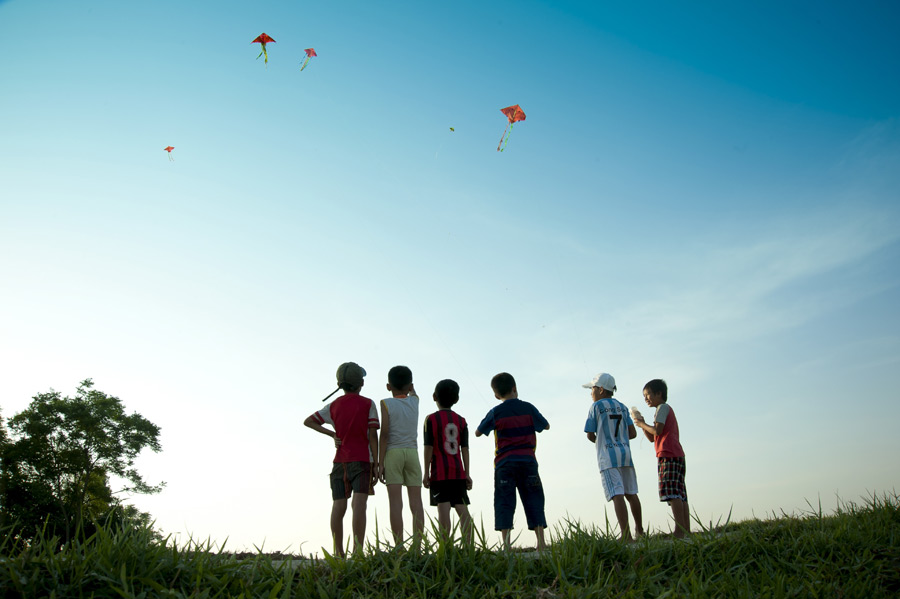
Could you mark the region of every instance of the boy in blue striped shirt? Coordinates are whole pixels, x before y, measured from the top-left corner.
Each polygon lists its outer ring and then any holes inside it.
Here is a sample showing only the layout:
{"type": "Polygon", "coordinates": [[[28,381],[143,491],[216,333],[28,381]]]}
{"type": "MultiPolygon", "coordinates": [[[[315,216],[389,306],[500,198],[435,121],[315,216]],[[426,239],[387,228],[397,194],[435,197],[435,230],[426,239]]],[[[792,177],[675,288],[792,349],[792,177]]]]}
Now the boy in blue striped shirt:
{"type": "Polygon", "coordinates": [[[636,430],[628,409],[612,396],[616,388],[614,377],[607,373],[602,373],[593,378],[591,382],[581,386],[591,390],[592,403],[584,429],[588,439],[596,445],[598,463],[604,490],[607,501],[612,500],[623,542],[631,540],[626,501],[630,506],[635,522],[635,532],[638,537],[643,535],[641,504],[637,495],[638,489],[631,453],[629,440],[637,436],[636,430]]]}

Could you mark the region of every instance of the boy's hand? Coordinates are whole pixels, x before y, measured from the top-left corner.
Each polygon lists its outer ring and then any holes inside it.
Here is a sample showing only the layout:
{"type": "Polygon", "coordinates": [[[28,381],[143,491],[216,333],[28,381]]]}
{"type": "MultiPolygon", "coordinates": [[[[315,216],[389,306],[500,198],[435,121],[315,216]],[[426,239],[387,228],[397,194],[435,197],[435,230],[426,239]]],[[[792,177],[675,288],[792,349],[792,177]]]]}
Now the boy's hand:
{"type": "Polygon", "coordinates": [[[381,466],[376,462],[372,462],[371,466],[371,478],[370,487],[374,487],[377,483],[379,478],[379,474],[381,466]]]}
{"type": "Polygon", "coordinates": [[[466,478],[466,486],[467,490],[472,490],[473,484],[471,477],[467,475],[466,478]]]}
{"type": "Polygon", "coordinates": [[[408,396],[414,396],[418,397],[414,387],[414,384],[410,383],[408,391],[408,396]]]}
{"type": "Polygon", "coordinates": [[[423,476],[423,486],[426,488],[430,488],[430,479],[429,472],[426,471],[423,476]]]}
{"type": "Polygon", "coordinates": [[[379,481],[386,485],[385,478],[385,468],[383,464],[380,464],[377,469],[378,473],[377,476],[379,481]]]}
{"type": "Polygon", "coordinates": [[[334,439],[335,448],[338,449],[340,448],[342,443],[340,438],[339,437],[335,435],[333,439],[334,439]]]}

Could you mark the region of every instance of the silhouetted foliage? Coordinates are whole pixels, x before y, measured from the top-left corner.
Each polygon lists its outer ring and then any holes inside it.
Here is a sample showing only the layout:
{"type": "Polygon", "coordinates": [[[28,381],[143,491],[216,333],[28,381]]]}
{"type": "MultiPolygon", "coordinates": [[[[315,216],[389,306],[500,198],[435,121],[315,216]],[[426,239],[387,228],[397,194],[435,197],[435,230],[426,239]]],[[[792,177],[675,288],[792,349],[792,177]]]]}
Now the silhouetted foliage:
{"type": "Polygon", "coordinates": [[[36,395],[26,409],[8,420],[8,433],[0,420],[0,525],[15,526],[22,538],[29,539],[40,529],[67,542],[76,531],[94,527],[94,522],[111,518],[124,521],[130,518],[147,521],[150,517],[118,503],[110,486],[110,475],[125,480],[130,486],[116,492],[157,493],[164,484],[148,485],[134,467],[134,460],[145,447],[160,452],[158,427],[137,413],[127,414],[120,399],[93,389],[92,379],[86,379],[78,386],[75,398],[63,397],[56,390],[36,395]]]}

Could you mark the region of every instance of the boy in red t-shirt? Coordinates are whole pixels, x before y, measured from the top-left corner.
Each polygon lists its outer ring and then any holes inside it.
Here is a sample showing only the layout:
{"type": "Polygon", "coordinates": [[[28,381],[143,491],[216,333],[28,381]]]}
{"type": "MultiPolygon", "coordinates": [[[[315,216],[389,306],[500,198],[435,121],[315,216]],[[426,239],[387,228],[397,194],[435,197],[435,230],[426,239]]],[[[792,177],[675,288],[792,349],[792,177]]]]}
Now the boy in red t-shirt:
{"type": "Polygon", "coordinates": [[[333,502],[330,524],[333,536],[335,555],[345,557],[343,542],[343,519],[351,494],[352,524],[355,553],[361,552],[364,545],[366,522],[367,495],[374,494],[373,487],[377,478],[378,434],[379,423],[375,402],[358,394],[364,383],[365,369],[352,362],[341,364],[337,371],[338,390],[345,390],[345,394],[311,415],[304,421],[304,425],[333,439],[337,450],[330,479],[333,502]],[[333,426],[334,430],[325,428],[325,424],[333,426]]]}
{"type": "Polygon", "coordinates": [[[424,429],[424,457],[425,471],[422,485],[430,490],[430,504],[438,508],[438,520],[443,532],[449,536],[451,532],[450,509],[455,508],[459,518],[463,539],[470,543],[474,541],[474,530],[467,506],[469,502],[467,491],[472,489],[472,480],[468,474],[469,470],[468,428],[465,419],[451,409],[459,400],[459,385],[454,381],[446,378],[436,385],[433,398],[440,410],[426,417],[424,429]]]}
{"type": "Polygon", "coordinates": [[[667,383],[661,379],[653,379],[644,386],[643,393],[647,405],[656,409],[653,426],[649,425],[641,418],[635,419],[635,424],[644,431],[646,437],[653,442],[658,460],[659,492],[660,500],[668,502],[671,507],[676,525],[674,532],[676,539],[690,534],[690,516],[685,481],[685,454],[680,442],[678,425],[674,412],[667,403],[667,383]]]}

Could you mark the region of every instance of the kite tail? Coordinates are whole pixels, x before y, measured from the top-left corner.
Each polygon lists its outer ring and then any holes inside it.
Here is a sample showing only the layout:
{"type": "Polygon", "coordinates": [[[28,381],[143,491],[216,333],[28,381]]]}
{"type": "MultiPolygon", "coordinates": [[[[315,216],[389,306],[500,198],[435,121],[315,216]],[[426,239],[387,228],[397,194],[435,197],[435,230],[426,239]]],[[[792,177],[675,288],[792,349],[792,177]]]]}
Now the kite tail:
{"type": "Polygon", "coordinates": [[[497,151],[503,152],[502,151],[501,146],[504,146],[504,136],[508,140],[507,132],[509,131],[511,127],[511,123],[508,123],[507,127],[504,131],[504,132],[501,136],[500,142],[498,144],[497,151]]]}
{"type": "Polygon", "coordinates": [[[513,128],[513,123],[509,123],[507,129],[506,135],[505,137],[505,141],[501,140],[503,142],[502,145],[502,149],[498,144],[498,151],[503,152],[508,142],[509,137],[513,128]]]}
{"type": "MultiPolygon", "coordinates": [[[[261,50],[259,55],[257,57],[257,61],[259,57],[263,56],[263,55],[265,51],[264,45],[261,50]]],[[[267,61],[267,56],[266,59],[267,61]]]]}
{"type": "Polygon", "coordinates": [[[301,67],[300,71],[304,70],[306,67],[311,57],[307,56],[301,67]]]}

